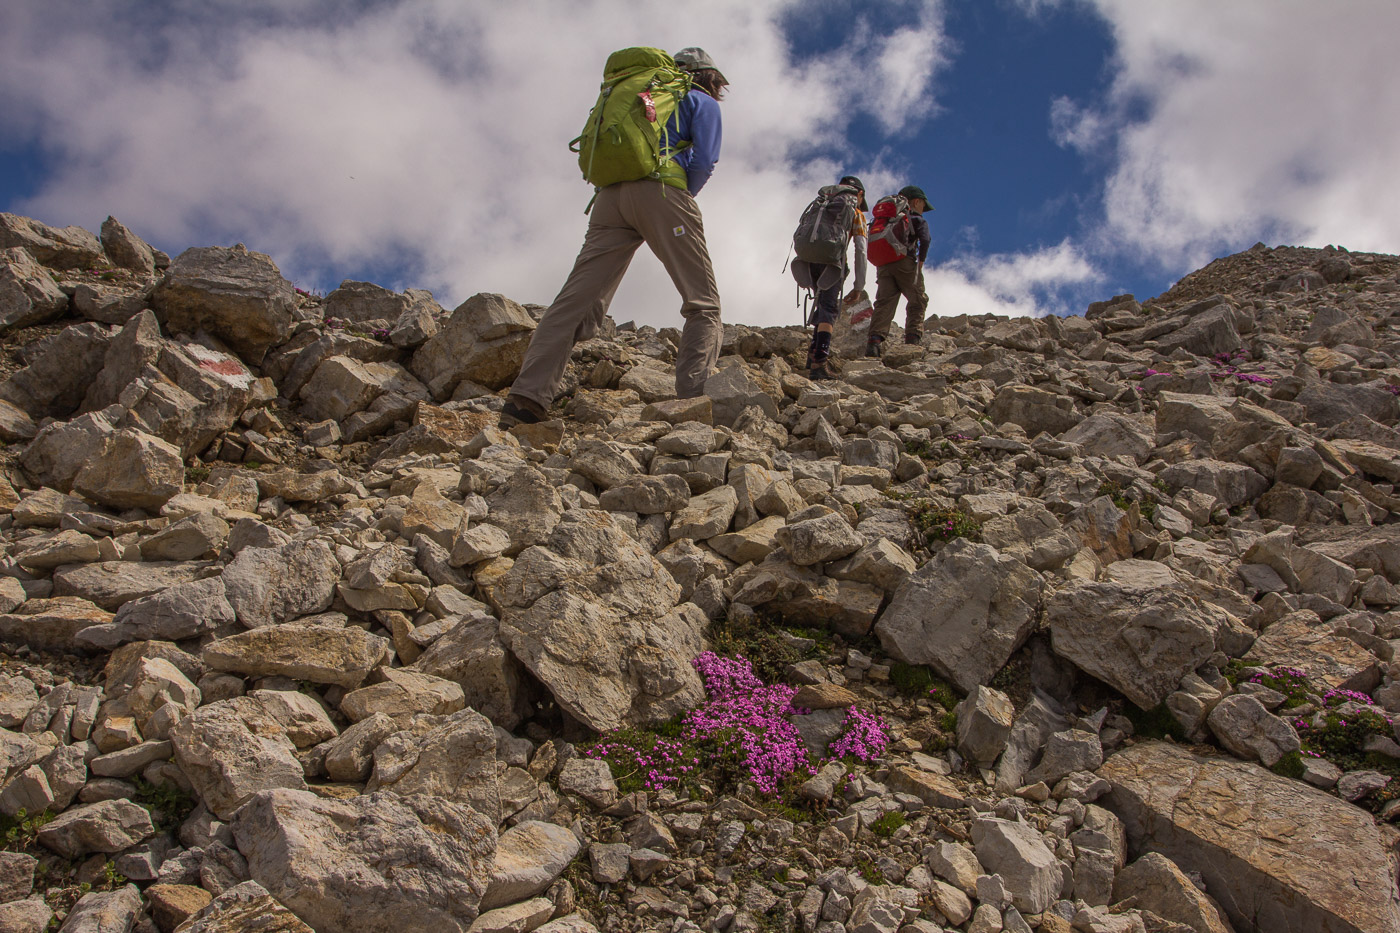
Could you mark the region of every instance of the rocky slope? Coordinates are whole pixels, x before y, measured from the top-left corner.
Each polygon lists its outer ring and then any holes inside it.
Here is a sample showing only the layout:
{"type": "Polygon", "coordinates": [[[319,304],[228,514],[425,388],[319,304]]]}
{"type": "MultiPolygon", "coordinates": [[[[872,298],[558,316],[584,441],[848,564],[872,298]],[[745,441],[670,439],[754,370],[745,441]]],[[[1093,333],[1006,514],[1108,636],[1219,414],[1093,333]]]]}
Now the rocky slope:
{"type": "Polygon", "coordinates": [[[724,355],[701,400],[671,398],[676,331],[613,325],[576,349],[556,420],[502,432],[495,419],[540,310],[483,293],[448,314],[426,293],[348,282],[323,298],[295,290],[266,256],[241,247],[192,249],[171,261],[111,218],[99,235],[0,214],[0,440],[0,665],[0,929],[22,931],[851,931],[1400,931],[1396,878],[1400,612],[1400,260],[1390,256],[1260,246],[1211,264],[1147,303],[1123,295],[1065,319],[930,317],[922,344],[859,360],[860,334],[837,333],[839,380],[814,385],[802,376],[803,331],[726,326],[724,355]]]}

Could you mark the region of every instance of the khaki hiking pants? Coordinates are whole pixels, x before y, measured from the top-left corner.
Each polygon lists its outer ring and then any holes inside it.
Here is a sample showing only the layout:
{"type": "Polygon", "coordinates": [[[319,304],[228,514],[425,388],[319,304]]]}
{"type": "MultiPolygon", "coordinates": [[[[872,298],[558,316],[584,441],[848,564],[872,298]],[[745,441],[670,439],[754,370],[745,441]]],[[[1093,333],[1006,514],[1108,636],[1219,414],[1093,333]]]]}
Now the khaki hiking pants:
{"type": "Polygon", "coordinates": [[[878,267],[876,275],[876,294],[873,305],[869,336],[886,339],[895,316],[899,299],[902,294],[906,300],[906,340],[911,335],[921,335],[928,301],[923,282],[922,269],[916,257],[907,256],[895,262],[878,267]]]}
{"type": "Polygon", "coordinates": [[[693,197],[686,190],[645,179],[615,184],[598,190],[585,240],[568,279],[533,334],[520,373],[509,392],[547,408],[552,404],[575,342],[590,338],[602,322],[634,253],[644,241],[662,263],[681,296],[684,325],[676,363],[676,393],[681,398],[699,397],[718,359],[722,338],[719,295],[705,240],[701,214],[693,197]]]}

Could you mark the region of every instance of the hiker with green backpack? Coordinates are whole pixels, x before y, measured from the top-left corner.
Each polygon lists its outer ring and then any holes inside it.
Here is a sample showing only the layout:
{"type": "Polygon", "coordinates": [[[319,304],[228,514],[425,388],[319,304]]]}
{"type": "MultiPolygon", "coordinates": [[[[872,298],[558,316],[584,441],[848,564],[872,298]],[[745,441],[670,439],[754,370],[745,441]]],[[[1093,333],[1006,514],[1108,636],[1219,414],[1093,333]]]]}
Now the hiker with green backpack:
{"type": "Polygon", "coordinates": [[[655,48],[628,48],[609,55],[599,97],[579,138],[570,143],[585,179],[595,186],[586,238],[568,279],[536,328],[499,420],[502,426],[543,421],[554,399],[575,343],[590,338],[602,321],[635,251],[645,242],[662,263],[681,296],[684,324],[676,361],[676,393],[681,399],[699,396],[718,359],[722,335],[719,295],[695,197],[712,174],[722,144],[719,104],[728,82],[705,51],[691,46],[672,55],[655,48]]]}

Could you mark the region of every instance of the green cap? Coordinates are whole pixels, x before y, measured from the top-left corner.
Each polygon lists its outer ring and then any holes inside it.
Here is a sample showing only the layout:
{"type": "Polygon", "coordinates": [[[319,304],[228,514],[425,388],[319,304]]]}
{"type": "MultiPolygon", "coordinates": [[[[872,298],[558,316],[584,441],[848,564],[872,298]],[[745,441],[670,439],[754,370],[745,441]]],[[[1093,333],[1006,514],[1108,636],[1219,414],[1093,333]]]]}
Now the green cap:
{"type": "Polygon", "coordinates": [[[898,194],[910,200],[917,198],[923,200],[925,204],[925,212],[930,209],[928,198],[921,187],[910,185],[899,190],[898,194]]]}

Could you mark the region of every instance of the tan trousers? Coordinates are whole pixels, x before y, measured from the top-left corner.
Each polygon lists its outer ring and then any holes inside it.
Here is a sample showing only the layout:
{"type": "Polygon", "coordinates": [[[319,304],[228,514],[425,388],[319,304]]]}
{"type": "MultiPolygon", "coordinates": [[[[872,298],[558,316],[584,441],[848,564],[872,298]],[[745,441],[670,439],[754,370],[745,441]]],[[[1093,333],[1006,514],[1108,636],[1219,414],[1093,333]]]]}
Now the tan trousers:
{"type": "Polygon", "coordinates": [[[685,190],[646,179],[615,184],[598,190],[585,240],[568,279],[533,334],[520,373],[509,392],[547,408],[552,404],[575,343],[590,338],[602,322],[634,253],[644,241],[663,264],[681,296],[684,325],[676,363],[676,393],[681,399],[699,396],[718,359],[722,338],[719,295],[704,236],[702,217],[693,197],[685,190]]]}
{"type": "Polygon", "coordinates": [[[895,262],[878,267],[876,278],[876,295],[873,305],[869,337],[887,338],[896,313],[899,298],[902,294],[906,300],[906,334],[921,334],[928,301],[923,282],[922,269],[915,257],[907,256],[895,262]]]}

